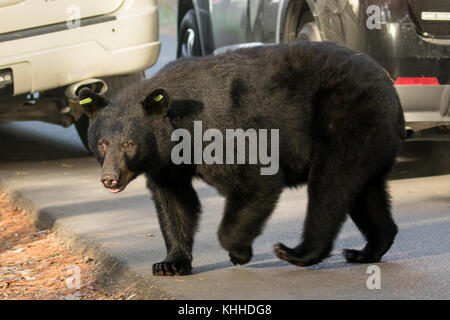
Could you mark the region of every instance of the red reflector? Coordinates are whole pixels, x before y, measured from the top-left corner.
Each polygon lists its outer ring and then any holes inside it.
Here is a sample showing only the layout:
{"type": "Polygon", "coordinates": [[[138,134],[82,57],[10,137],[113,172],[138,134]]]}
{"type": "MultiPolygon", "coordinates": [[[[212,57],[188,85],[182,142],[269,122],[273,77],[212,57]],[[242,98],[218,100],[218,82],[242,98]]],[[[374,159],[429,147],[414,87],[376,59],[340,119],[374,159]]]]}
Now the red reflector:
{"type": "Polygon", "coordinates": [[[400,77],[396,79],[395,84],[396,85],[439,85],[439,82],[437,78],[433,77],[400,77]]]}

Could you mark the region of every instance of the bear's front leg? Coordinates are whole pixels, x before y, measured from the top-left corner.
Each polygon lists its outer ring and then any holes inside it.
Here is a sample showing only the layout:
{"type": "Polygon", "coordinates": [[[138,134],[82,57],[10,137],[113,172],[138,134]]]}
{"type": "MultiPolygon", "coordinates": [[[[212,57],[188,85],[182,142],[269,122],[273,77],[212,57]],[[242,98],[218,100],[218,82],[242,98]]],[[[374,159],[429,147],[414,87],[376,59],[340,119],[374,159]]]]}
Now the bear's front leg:
{"type": "Polygon", "coordinates": [[[275,180],[272,184],[266,183],[264,190],[253,190],[249,193],[237,193],[227,197],[226,202],[224,216],[221,223],[218,234],[220,243],[223,248],[229,252],[230,259],[233,264],[246,264],[252,259],[252,244],[254,240],[262,231],[264,224],[274,209],[282,189],[275,180]]]}
{"type": "Polygon", "coordinates": [[[192,186],[190,178],[180,179],[175,183],[171,184],[164,183],[164,185],[156,183],[149,178],[147,184],[152,193],[158,216],[160,226],[165,242],[167,250],[167,257],[162,261],[153,265],[153,274],[167,276],[191,274],[192,264],[192,249],[194,236],[197,226],[201,206],[196,193],[192,186]]]}

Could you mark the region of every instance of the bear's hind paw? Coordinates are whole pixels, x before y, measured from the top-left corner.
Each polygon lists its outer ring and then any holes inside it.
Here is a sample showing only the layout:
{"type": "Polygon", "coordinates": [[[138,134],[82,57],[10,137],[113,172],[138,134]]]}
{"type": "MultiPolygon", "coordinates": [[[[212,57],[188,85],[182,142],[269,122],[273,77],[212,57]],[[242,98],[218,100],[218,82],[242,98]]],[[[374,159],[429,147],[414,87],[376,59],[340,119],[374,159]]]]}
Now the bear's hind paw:
{"type": "Polygon", "coordinates": [[[276,256],[280,259],[288,262],[292,264],[296,265],[300,267],[304,267],[305,265],[301,260],[295,253],[293,249],[289,248],[283,244],[281,243],[277,243],[279,244],[274,245],[274,252],[276,256]]]}
{"type": "Polygon", "coordinates": [[[279,259],[284,260],[290,263],[300,267],[304,267],[312,265],[320,262],[328,256],[328,251],[309,251],[305,250],[305,247],[301,244],[293,249],[290,248],[281,243],[277,243],[279,244],[274,245],[274,253],[279,259]]]}
{"type": "Polygon", "coordinates": [[[369,254],[363,250],[345,249],[343,251],[343,255],[347,262],[352,263],[372,263],[377,262],[381,259],[378,257],[376,257],[370,254],[369,254]]]}

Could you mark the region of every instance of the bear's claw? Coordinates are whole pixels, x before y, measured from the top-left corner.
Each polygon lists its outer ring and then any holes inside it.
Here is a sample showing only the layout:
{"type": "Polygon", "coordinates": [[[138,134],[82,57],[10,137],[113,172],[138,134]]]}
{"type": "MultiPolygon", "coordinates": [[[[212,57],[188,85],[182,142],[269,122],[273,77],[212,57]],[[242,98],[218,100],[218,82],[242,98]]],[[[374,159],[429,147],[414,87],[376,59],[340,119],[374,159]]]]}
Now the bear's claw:
{"type": "Polygon", "coordinates": [[[191,274],[192,267],[189,263],[169,262],[162,261],[164,262],[154,263],[152,269],[154,275],[163,276],[170,276],[179,275],[179,276],[191,274]]]}

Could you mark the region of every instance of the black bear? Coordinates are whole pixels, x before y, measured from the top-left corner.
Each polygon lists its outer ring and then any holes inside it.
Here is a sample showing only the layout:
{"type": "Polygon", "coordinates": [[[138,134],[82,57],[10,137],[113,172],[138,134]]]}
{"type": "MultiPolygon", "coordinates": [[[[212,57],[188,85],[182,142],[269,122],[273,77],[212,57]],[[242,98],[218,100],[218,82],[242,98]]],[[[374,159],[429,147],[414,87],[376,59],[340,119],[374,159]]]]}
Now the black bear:
{"type": "Polygon", "coordinates": [[[167,257],[152,267],[155,275],[182,275],[191,273],[192,247],[201,209],[201,205],[192,184],[193,178],[199,178],[217,189],[226,199],[224,213],[218,233],[220,243],[235,264],[245,264],[252,258],[252,242],[262,231],[264,224],[275,207],[283,188],[308,183],[308,204],[302,240],[294,249],[280,243],[273,246],[276,256],[298,266],[306,266],[317,263],[328,256],[338,232],[348,213],[368,242],[363,250],[344,250],[346,261],[360,263],[379,261],[392,244],[397,232],[390,210],[390,198],[385,182],[405,136],[403,113],[395,89],[387,72],[369,57],[331,43],[298,42],[294,43],[249,48],[216,56],[182,59],[168,64],[152,78],[125,88],[110,102],[85,87],[79,94],[80,103],[90,118],[89,146],[103,167],[101,181],[111,192],[120,192],[135,177],[144,173],[156,207],[160,225],[167,249],[167,257]],[[192,135],[199,120],[205,130],[213,128],[222,132],[228,129],[278,130],[278,148],[279,168],[271,174],[261,174],[262,163],[205,163],[195,158],[196,149],[181,151],[181,156],[192,161],[173,162],[173,151],[182,139],[173,139],[173,132],[179,128],[192,135]]]}

